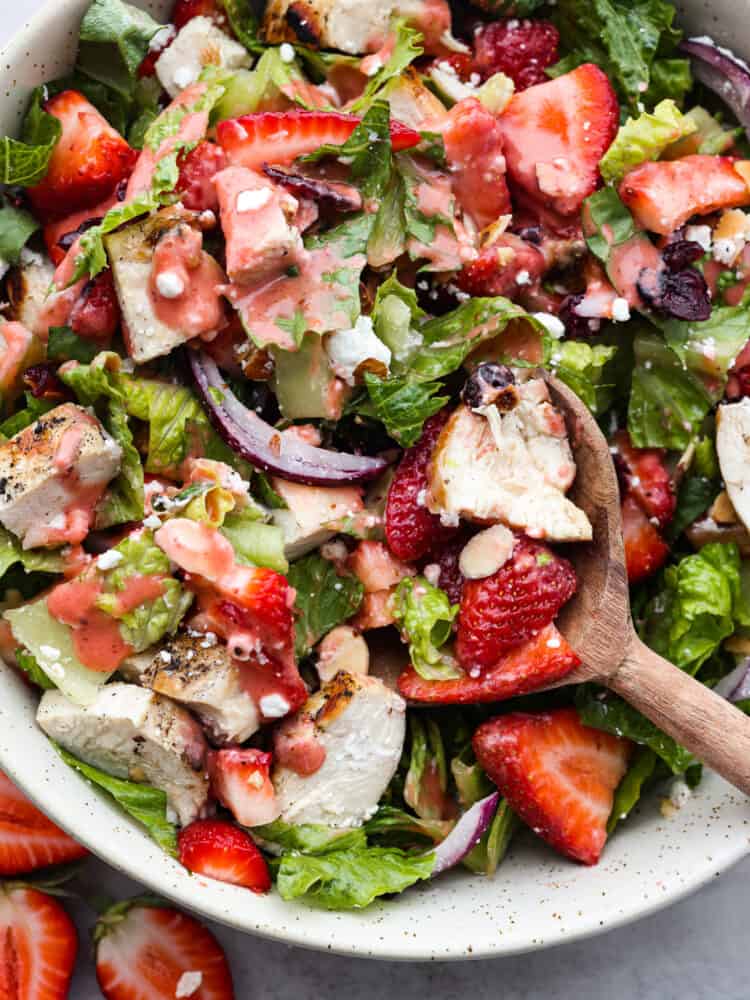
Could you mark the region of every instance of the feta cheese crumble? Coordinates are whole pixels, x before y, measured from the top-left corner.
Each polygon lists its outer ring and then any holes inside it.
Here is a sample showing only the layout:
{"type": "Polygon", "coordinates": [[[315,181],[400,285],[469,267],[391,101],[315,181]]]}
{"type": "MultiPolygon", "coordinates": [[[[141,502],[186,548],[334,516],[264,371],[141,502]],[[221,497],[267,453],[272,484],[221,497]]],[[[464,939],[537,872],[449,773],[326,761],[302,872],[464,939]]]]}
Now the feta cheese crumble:
{"type": "Polygon", "coordinates": [[[124,559],[123,554],[115,549],[110,549],[99,556],[97,560],[97,566],[101,569],[106,571],[115,567],[124,559]]]}
{"type": "Polygon", "coordinates": [[[290,709],[290,705],[287,700],[278,694],[273,694],[264,696],[260,699],[259,706],[262,714],[267,718],[280,718],[286,715],[290,709]]]}
{"type": "Polygon", "coordinates": [[[157,274],[156,279],[157,290],[162,297],[171,300],[179,298],[185,291],[184,283],[180,276],[174,271],[165,271],[157,274]]]}
{"type": "Polygon", "coordinates": [[[258,210],[268,204],[273,196],[270,187],[264,187],[256,189],[242,191],[238,194],[236,202],[236,208],[237,212],[242,213],[258,210]]]}
{"type": "Polygon", "coordinates": [[[175,997],[179,1000],[193,996],[201,987],[203,980],[202,972],[198,971],[187,971],[181,975],[176,988],[175,997]]]}

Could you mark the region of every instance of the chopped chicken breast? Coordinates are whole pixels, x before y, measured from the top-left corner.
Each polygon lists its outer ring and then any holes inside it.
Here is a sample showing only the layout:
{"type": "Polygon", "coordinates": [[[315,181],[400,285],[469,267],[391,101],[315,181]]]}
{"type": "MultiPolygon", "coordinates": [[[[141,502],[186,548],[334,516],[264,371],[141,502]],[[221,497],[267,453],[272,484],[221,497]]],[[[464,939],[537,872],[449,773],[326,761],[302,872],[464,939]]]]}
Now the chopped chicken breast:
{"type": "Polygon", "coordinates": [[[190,19],[181,29],[174,40],[161,54],[155,64],[156,76],[171,98],[175,98],[191,85],[197,82],[204,68],[210,66],[231,70],[250,66],[251,60],[246,48],[217,27],[209,17],[199,16],[190,19]]]}
{"type": "Polygon", "coordinates": [[[192,710],[199,718],[213,743],[220,745],[245,742],[259,727],[259,713],[254,701],[241,684],[241,666],[230,656],[225,645],[214,637],[192,631],[174,637],[153,656],[150,667],[140,678],[140,683],[192,710]]]}
{"type": "Polygon", "coordinates": [[[316,548],[331,538],[336,532],[336,522],[359,513],[363,510],[361,490],[355,487],[316,487],[297,484],[274,476],[272,486],[287,503],[287,509],[273,509],[272,514],[274,523],[283,530],[286,557],[290,560],[296,559],[316,548]]]}
{"type": "Polygon", "coordinates": [[[121,448],[106,432],[96,418],[82,408],[71,403],[65,403],[55,408],[0,446],[0,522],[23,541],[24,548],[80,542],[88,533],[94,507],[109,482],[120,469],[121,448]]]}
{"type": "Polygon", "coordinates": [[[717,429],[716,440],[717,454],[722,475],[731,504],[745,527],[750,529],[750,399],[744,398],[738,402],[722,405],[717,412],[717,429]]]}
{"type": "Polygon", "coordinates": [[[358,827],[376,811],[378,803],[394,774],[401,755],[405,734],[405,704],[399,695],[388,689],[378,678],[341,672],[323,686],[294,717],[283,723],[275,735],[276,765],[273,775],[281,819],[292,824],[313,823],[337,828],[358,827]]]}
{"type": "Polygon", "coordinates": [[[116,777],[151,785],[164,791],[168,801],[182,825],[187,825],[202,813],[208,798],[208,782],[205,770],[206,745],[200,727],[189,713],[166,698],[144,688],[124,683],[112,683],[103,687],[92,704],[84,708],[75,705],[57,691],[47,691],[42,697],[36,719],[45,733],[76,757],[116,777]]]}
{"type": "Polygon", "coordinates": [[[27,252],[19,267],[11,271],[8,277],[7,292],[11,306],[7,318],[21,322],[26,328],[35,333],[39,333],[39,320],[52,284],[55,269],[49,258],[33,253],[27,252]]]}
{"type": "Polygon", "coordinates": [[[562,416],[550,403],[546,385],[539,379],[533,379],[519,385],[519,401],[511,411],[501,413],[494,405],[477,412],[464,405],[459,406],[442,432],[433,454],[429,473],[428,508],[450,524],[461,517],[480,523],[502,523],[535,537],[562,542],[591,540],[592,530],[586,515],[565,496],[575,477],[576,470],[562,416]]]}

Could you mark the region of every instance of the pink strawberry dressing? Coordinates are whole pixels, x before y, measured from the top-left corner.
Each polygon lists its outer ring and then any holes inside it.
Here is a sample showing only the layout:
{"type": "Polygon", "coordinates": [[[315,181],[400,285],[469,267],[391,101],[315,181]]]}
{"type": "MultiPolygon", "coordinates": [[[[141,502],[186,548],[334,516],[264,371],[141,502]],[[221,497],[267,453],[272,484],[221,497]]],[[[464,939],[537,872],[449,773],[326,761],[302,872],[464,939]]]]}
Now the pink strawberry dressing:
{"type": "Polygon", "coordinates": [[[163,236],[154,250],[149,292],[154,312],[160,321],[171,328],[179,330],[188,338],[215,333],[225,324],[224,308],[218,289],[224,280],[224,274],[217,262],[202,250],[202,232],[188,225],[180,225],[163,236]],[[170,295],[162,294],[161,287],[169,288],[170,295]],[[166,287],[161,281],[166,278],[166,287]]]}

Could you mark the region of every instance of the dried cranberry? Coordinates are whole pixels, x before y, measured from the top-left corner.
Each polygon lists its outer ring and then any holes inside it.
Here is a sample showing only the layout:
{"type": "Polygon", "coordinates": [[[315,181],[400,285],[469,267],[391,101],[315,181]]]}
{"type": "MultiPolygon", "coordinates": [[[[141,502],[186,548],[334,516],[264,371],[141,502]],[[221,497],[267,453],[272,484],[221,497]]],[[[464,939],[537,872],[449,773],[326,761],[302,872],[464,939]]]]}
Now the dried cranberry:
{"type": "Polygon", "coordinates": [[[644,269],[639,276],[637,286],[641,297],[658,312],[668,317],[689,321],[705,321],[711,316],[711,302],[708,287],[702,273],[689,267],[676,272],[666,271],[658,273],[651,269],[644,269]]]}
{"type": "Polygon", "coordinates": [[[23,383],[34,398],[59,401],[71,398],[69,391],[56,374],[57,365],[47,362],[31,366],[23,373],[23,383]]]}
{"type": "Polygon", "coordinates": [[[567,334],[572,337],[584,338],[597,334],[601,328],[601,319],[594,317],[582,317],[576,311],[577,306],[585,299],[583,294],[567,295],[559,309],[559,318],[565,326],[567,334]]]}
{"type": "Polygon", "coordinates": [[[513,230],[521,239],[537,246],[541,246],[543,239],[543,231],[541,226],[537,225],[527,225],[518,230],[513,230]]]}
{"type": "Polygon", "coordinates": [[[497,405],[500,410],[507,411],[515,408],[518,402],[518,392],[515,385],[515,378],[511,369],[504,365],[491,362],[487,362],[479,365],[467,380],[462,391],[462,399],[471,409],[489,405],[497,405]]]}
{"type": "Polygon", "coordinates": [[[686,269],[704,255],[704,249],[698,242],[684,239],[677,239],[664,247],[661,253],[662,259],[669,270],[673,272],[678,272],[686,269]]]}

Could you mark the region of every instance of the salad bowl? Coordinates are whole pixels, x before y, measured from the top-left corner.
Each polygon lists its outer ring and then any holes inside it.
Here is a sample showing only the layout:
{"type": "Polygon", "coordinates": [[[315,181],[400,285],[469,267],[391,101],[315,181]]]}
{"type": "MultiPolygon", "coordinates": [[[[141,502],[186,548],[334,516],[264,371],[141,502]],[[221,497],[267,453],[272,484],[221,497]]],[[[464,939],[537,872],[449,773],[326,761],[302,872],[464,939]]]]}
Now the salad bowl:
{"type": "MultiPolygon", "coordinates": [[[[596,867],[582,867],[557,858],[529,833],[519,835],[494,879],[452,871],[433,882],[423,883],[396,899],[376,903],[365,910],[338,913],[282,901],[277,895],[257,896],[246,890],[193,874],[162,852],[140,827],[66,765],[34,722],[38,698],[14,671],[0,663],[0,766],[46,814],[104,861],[159,894],[216,921],[287,944],[357,956],[406,961],[475,959],[520,953],[593,935],[639,918],[678,900],[730,867],[750,850],[750,808],[746,799],[714,774],[708,774],[681,810],[662,815],[656,794],[642,799],[637,812],[610,843],[602,860],[596,867]]],[[[16,132],[32,88],[71,69],[80,18],[88,5],[87,0],[50,0],[17,35],[0,57],[0,125],[3,135],[16,132]]],[[[698,0],[678,5],[682,25],[690,35],[709,35],[750,58],[750,38],[745,52],[741,43],[749,5],[733,0],[698,0]]],[[[141,0],[137,4],[163,20],[170,3],[141,0]]]]}

